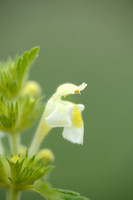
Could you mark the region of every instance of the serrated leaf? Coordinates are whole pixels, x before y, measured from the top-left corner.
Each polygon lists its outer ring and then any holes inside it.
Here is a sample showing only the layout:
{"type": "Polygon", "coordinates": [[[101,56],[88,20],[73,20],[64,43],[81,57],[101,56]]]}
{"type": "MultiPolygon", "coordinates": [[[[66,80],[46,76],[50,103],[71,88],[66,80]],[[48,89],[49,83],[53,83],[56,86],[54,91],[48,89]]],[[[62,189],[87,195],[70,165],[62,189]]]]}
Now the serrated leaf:
{"type": "Polygon", "coordinates": [[[80,196],[80,194],[72,191],[59,189],[54,189],[57,193],[58,191],[60,195],[62,200],[90,200],[86,197],[80,196]]]}
{"type": "Polygon", "coordinates": [[[39,49],[39,47],[36,47],[32,49],[28,52],[29,51],[24,52],[24,53],[18,60],[16,69],[17,73],[17,78],[19,83],[20,82],[21,84],[22,78],[23,80],[25,74],[29,67],[32,63],[33,61],[36,57],[38,53],[39,49]]]}
{"type": "MultiPolygon", "coordinates": [[[[29,69],[31,65],[37,56],[38,55],[39,47],[35,47],[29,51],[24,52],[24,54],[20,57],[16,57],[14,61],[13,62],[10,58],[6,64],[3,64],[3,67],[0,68],[0,91],[7,99],[11,100],[18,96],[18,95],[22,88],[26,79],[29,69]]],[[[0,65],[2,65],[1,63],[0,65]]]]}
{"type": "Polygon", "coordinates": [[[38,182],[37,180],[33,186],[34,190],[35,191],[39,193],[45,198],[48,200],[90,200],[86,197],[83,197],[79,195],[81,194],[71,191],[70,191],[59,189],[54,189],[48,184],[50,183],[48,183],[43,180],[38,180],[38,182]]]}
{"type": "Polygon", "coordinates": [[[62,200],[58,191],[53,190],[53,188],[46,182],[42,180],[38,180],[38,182],[37,180],[33,186],[34,190],[35,191],[37,192],[47,200],[62,200]]]}

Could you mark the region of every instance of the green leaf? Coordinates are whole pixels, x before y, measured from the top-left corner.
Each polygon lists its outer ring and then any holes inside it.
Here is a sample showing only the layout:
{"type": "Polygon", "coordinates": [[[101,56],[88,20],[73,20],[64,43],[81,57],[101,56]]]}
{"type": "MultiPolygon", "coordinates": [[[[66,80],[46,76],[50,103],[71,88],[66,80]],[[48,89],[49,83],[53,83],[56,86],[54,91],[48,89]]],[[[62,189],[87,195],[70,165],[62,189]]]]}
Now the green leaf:
{"type": "Polygon", "coordinates": [[[11,59],[8,60],[7,63],[0,63],[0,93],[4,95],[3,96],[10,100],[11,100],[17,97],[21,90],[23,86],[28,75],[29,69],[31,65],[37,56],[38,55],[39,47],[35,47],[29,51],[24,52],[24,53],[22,56],[18,57],[16,57],[14,61],[11,59]]]}
{"type": "Polygon", "coordinates": [[[4,187],[8,186],[9,182],[8,181],[8,164],[5,158],[4,157],[0,157],[0,186],[4,187]]]}
{"type": "Polygon", "coordinates": [[[62,200],[62,199],[58,191],[54,190],[53,189],[48,183],[43,180],[40,180],[36,181],[33,187],[34,188],[33,190],[41,194],[41,196],[42,196],[47,200],[62,200]]]}
{"type": "Polygon", "coordinates": [[[61,197],[62,200],[90,200],[86,197],[80,196],[80,194],[72,191],[63,190],[61,189],[55,189],[55,191],[59,193],[61,197]]]}
{"type": "Polygon", "coordinates": [[[41,194],[45,199],[50,200],[89,200],[88,198],[80,196],[80,194],[72,191],[70,191],[59,189],[53,189],[48,183],[43,180],[38,180],[38,182],[37,180],[33,186],[34,189],[33,190],[41,194]]]}
{"type": "Polygon", "coordinates": [[[32,63],[35,58],[37,57],[39,49],[39,47],[35,47],[32,49],[28,52],[29,51],[24,52],[24,53],[18,60],[16,69],[17,75],[17,79],[20,84],[21,84],[22,80],[23,79],[25,74],[29,68],[29,67],[32,63]]]}

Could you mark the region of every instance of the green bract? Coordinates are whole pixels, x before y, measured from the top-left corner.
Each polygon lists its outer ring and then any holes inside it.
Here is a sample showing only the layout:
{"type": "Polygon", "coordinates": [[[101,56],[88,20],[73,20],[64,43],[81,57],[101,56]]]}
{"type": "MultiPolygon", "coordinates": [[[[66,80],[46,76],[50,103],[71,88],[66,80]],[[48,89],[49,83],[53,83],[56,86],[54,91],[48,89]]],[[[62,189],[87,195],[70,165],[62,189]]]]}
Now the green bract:
{"type": "MultiPolygon", "coordinates": [[[[28,76],[30,67],[33,62],[38,55],[39,47],[35,47],[29,51],[26,51],[21,57],[17,56],[13,61],[10,57],[7,62],[1,62],[0,65],[0,187],[6,188],[7,194],[7,200],[19,200],[20,196],[20,191],[29,190],[33,191],[38,193],[48,200],[87,200],[87,198],[81,196],[77,193],[70,191],[66,191],[52,188],[47,180],[49,172],[53,169],[52,163],[54,159],[53,153],[48,149],[43,149],[38,152],[41,143],[46,134],[53,128],[49,126],[44,120],[48,114],[53,112],[51,105],[47,106],[46,112],[44,109],[44,104],[42,103],[43,97],[41,93],[41,87],[37,82],[28,80],[28,76]],[[28,148],[21,144],[21,135],[20,133],[32,126],[32,125],[42,113],[39,125],[35,134],[32,142],[29,148],[28,148]],[[2,140],[3,135],[7,135],[9,142],[11,151],[7,152],[2,140]],[[42,114],[43,109],[44,110],[43,114],[42,114]]],[[[78,87],[72,84],[68,84],[66,89],[68,93],[73,92],[74,87],[74,93],[77,94],[87,86],[83,84],[78,87]]],[[[82,106],[81,104],[77,106],[80,110],[74,111],[76,116],[74,119],[78,127],[79,120],[78,117],[81,111],[82,106]]],[[[63,86],[61,92],[64,92],[64,88],[63,86]]],[[[58,111],[56,114],[58,120],[58,111]]],[[[72,139],[75,141],[75,138],[72,139]]]]}
{"type": "Polygon", "coordinates": [[[49,165],[50,166],[45,165],[43,159],[39,159],[39,160],[34,157],[36,156],[29,158],[27,154],[26,154],[24,158],[21,159],[21,157],[13,157],[11,160],[7,159],[8,161],[9,167],[8,165],[9,173],[8,172],[9,185],[12,187],[17,188],[21,190],[25,190],[29,187],[34,184],[36,180],[45,176],[53,167],[49,165]]]}
{"type": "Polygon", "coordinates": [[[30,67],[32,63],[37,56],[38,55],[39,47],[32,48],[29,52],[27,51],[20,57],[17,56],[13,62],[12,59],[9,59],[7,63],[0,64],[1,68],[0,75],[0,93],[4,95],[7,99],[11,100],[18,96],[26,80],[28,73],[30,67]],[[3,66],[5,67],[2,67],[3,66]]]}

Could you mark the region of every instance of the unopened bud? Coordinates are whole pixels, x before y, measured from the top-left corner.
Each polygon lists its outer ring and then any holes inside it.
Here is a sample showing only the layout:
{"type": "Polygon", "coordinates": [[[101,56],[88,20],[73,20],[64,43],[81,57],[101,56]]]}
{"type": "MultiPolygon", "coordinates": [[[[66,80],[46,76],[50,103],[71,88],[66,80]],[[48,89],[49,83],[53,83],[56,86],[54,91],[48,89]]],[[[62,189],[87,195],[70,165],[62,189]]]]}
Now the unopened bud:
{"type": "Polygon", "coordinates": [[[27,149],[24,145],[21,145],[19,149],[19,153],[21,157],[24,157],[26,153],[27,149]]]}
{"type": "Polygon", "coordinates": [[[11,162],[15,164],[17,161],[20,162],[20,158],[18,156],[14,156],[13,158],[12,156],[11,162]]]}
{"type": "Polygon", "coordinates": [[[33,97],[39,96],[41,93],[41,88],[39,84],[37,82],[33,81],[28,81],[25,86],[22,93],[23,96],[28,96],[26,95],[33,97]]]}
{"type": "Polygon", "coordinates": [[[47,149],[42,149],[44,150],[40,150],[37,156],[37,159],[41,159],[44,158],[44,162],[47,164],[53,161],[54,159],[54,155],[51,150],[47,149]]]}

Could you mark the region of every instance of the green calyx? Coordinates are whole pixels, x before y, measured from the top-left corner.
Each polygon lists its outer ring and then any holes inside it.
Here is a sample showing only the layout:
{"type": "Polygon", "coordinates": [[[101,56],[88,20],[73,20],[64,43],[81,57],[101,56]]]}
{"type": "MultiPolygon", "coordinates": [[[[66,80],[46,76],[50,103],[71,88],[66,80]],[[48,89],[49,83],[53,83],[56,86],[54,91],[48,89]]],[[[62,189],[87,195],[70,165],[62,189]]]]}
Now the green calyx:
{"type": "Polygon", "coordinates": [[[35,182],[37,180],[45,176],[53,167],[50,165],[44,164],[44,160],[42,159],[36,159],[36,157],[34,156],[30,158],[27,153],[26,153],[24,157],[20,155],[18,156],[13,156],[10,158],[4,157],[4,156],[0,158],[0,172],[2,172],[2,175],[0,179],[0,186],[5,187],[10,187],[19,190],[28,190],[35,182]]]}
{"type": "Polygon", "coordinates": [[[35,47],[29,51],[27,51],[20,57],[16,57],[16,58],[13,62],[11,59],[6,63],[0,63],[0,130],[4,132],[11,133],[21,132],[31,126],[33,123],[40,115],[43,109],[43,107],[41,103],[43,98],[41,95],[41,89],[38,83],[31,82],[31,91],[26,89],[28,81],[27,80],[30,67],[34,60],[37,56],[38,55],[39,47],[35,47]],[[32,95],[35,93],[37,95],[32,95]],[[32,92],[35,91],[34,93],[32,92]]]}

